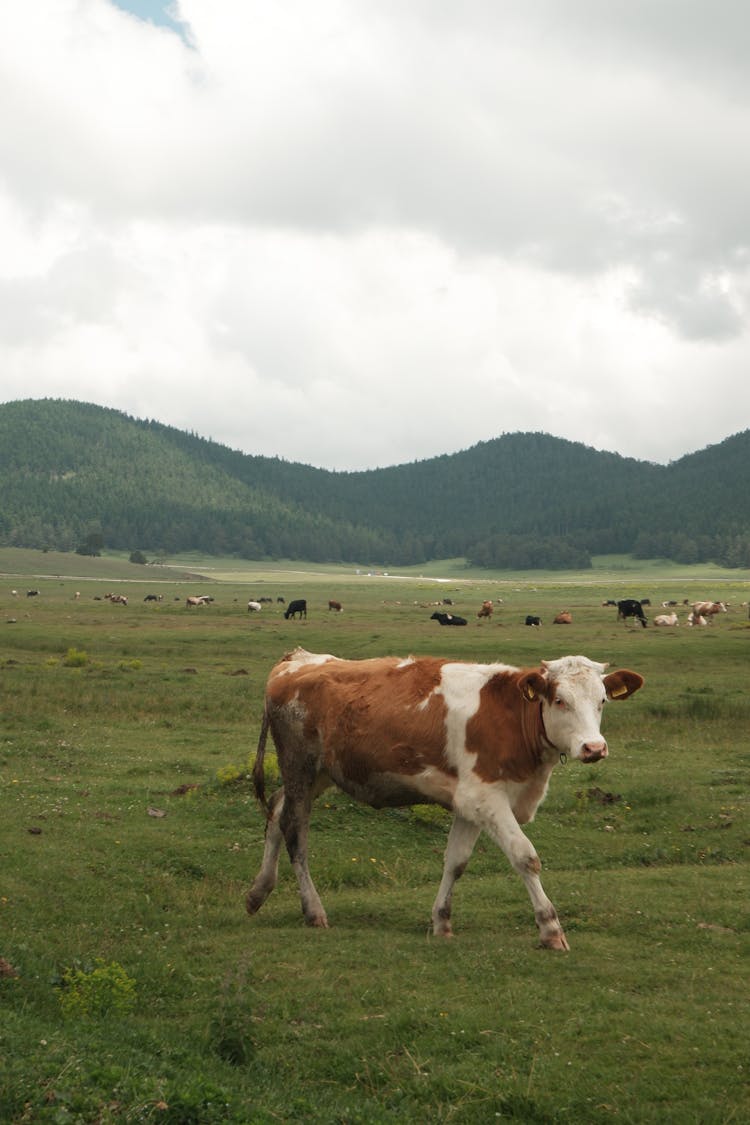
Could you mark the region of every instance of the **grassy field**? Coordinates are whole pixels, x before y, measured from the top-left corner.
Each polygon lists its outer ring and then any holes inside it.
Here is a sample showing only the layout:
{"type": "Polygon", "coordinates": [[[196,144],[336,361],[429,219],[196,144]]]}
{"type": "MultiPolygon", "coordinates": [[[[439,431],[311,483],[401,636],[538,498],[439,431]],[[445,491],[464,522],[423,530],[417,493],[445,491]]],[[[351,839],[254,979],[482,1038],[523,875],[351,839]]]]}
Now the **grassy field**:
{"type": "Polygon", "coordinates": [[[135,567],[120,558],[88,559],[2,550],[0,554],[0,791],[0,1122],[110,1123],[319,1122],[738,1123],[748,1121],[748,790],[750,758],[748,575],[608,559],[584,575],[497,575],[467,574],[458,560],[394,577],[294,564],[238,569],[236,561],[184,559],[168,567],[135,567]],[[295,884],[284,858],[279,886],[257,917],[246,916],[243,897],[260,862],[264,828],[246,777],[257,739],[265,677],[272,664],[295,644],[352,658],[407,652],[529,664],[572,652],[641,671],[645,690],[604,714],[611,757],[596,766],[560,765],[529,835],[541,855],[545,888],[557,907],[572,949],[568,955],[539,950],[527,892],[496,847],[482,840],[455,895],[453,942],[431,938],[428,917],[439,879],[448,821],[437,809],[373,812],[332,791],[318,801],[311,832],[311,867],[332,925],[326,932],[304,928],[295,884]],[[671,599],[721,597],[733,604],[710,628],[666,628],[624,626],[602,600],[625,596],[671,599]],[[428,603],[447,596],[470,622],[466,629],[440,629],[428,603]],[[285,621],[278,596],[308,598],[308,621],[285,621]],[[490,622],[475,617],[484,597],[503,600],[490,622]],[[211,606],[186,610],[188,593],[212,593],[211,606]],[[110,586],[128,594],[127,607],[102,600],[110,586]],[[247,600],[272,596],[260,614],[247,614],[247,600]],[[571,627],[550,624],[561,608],[574,614],[571,627]],[[543,617],[541,630],[523,626],[527,612],[543,617]],[[345,603],[342,615],[327,612],[329,597],[345,603]]]}

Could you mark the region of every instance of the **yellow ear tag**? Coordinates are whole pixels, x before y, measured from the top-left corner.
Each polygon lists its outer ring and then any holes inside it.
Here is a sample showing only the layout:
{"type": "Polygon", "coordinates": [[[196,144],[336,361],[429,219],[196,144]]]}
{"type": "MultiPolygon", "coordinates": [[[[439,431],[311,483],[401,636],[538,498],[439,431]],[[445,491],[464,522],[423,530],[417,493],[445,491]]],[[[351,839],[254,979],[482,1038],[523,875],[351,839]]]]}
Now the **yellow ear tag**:
{"type": "Polygon", "coordinates": [[[628,690],[627,686],[622,686],[614,690],[610,693],[612,698],[618,698],[624,695],[628,695],[628,690]]]}
{"type": "Polygon", "coordinates": [[[525,687],[525,692],[526,696],[529,701],[534,701],[536,697],[536,693],[534,689],[530,683],[527,683],[525,687]]]}

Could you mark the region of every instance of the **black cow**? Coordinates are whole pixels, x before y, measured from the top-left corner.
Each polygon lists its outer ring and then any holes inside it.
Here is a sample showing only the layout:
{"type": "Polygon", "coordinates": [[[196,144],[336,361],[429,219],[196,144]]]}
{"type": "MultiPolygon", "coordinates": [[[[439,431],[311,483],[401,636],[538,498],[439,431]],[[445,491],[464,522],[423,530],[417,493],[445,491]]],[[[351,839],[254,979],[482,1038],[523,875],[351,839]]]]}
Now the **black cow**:
{"type": "Polygon", "coordinates": [[[147,594],[144,598],[144,602],[158,602],[162,600],[163,595],[147,594]]]}
{"type": "Polygon", "coordinates": [[[294,618],[298,613],[301,619],[303,616],[306,620],[307,614],[307,604],[306,599],[297,599],[290,602],[284,614],[284,618],[287,619],[294,618]]]}
{"type": "Polygon", "coordinates": [[[532,615],[527,615],[525,619],[525,626],[541,626],[542,622],[540,617],[532,615]]]}
{"type": "Polygon", "coordinates": [[[617,601],[618,618],[626,621],[628,617],[637,618],[640,620],[642,626],[646,628],[647,622],[640,600],[632,599],[625,599],[617,601]]]}
{"type": "Polygon", "coordinates": [[[26,596],[28,597],[32,597],[39,596],[40,591],[37,589],[28,589],[27,592],[26,596]]]}
{"type": "Polygon", "coordinates": [[[467,625],[467,621],[465,618],[447,613],[437,612],[432,614],[430,620],[437,620],[441,626],[463,626],[467,625]]]}

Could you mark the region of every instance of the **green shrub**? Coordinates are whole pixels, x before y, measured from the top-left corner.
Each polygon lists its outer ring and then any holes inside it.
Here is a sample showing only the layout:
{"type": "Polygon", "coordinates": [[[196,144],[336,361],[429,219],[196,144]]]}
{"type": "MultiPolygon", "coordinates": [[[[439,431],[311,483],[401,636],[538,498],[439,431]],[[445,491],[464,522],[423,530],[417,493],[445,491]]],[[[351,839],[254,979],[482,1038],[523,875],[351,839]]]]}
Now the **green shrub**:
{"type": "Polygon", "coordinates": [[[80,668],[86,666],[89,662],[88,654],[84,651],[72,647],[68,649],[62,663],[68,667],[80,668]]]}
{"type": "Polygon", "coordinates": [[[236,783],[244,776],[238,767],[232,764],[228,764],[219,768],[216,772],[216,778],[220,785],[230,785],[236,783]]]}
{"type": "Polygon", "coordinates": [[[103,959],[96,959],[95,967],[87,969],[73,968],[64,969],[61,980],[60,1003],[64,1015],[69,1018],[106,1015],[111,1013],[124,1014],[133,1009],[136,997],[136,981],[128,976],[123,966],[116,962],[105,963],[103,959]]]}

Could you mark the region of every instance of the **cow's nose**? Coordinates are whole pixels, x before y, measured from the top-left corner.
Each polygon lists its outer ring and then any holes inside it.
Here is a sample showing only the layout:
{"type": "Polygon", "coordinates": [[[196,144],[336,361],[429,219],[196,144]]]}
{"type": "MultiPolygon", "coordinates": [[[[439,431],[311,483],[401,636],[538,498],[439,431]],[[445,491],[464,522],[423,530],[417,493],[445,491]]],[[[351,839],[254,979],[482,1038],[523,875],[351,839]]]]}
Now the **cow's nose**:
{"type": "Polygon", "coordinates": [[[608,756],[608,749],[606,741],[602,740],[595,742],[588,742],[583,745],[582,749],[581,760],[588,763],[598,761],[608,756]]]}

